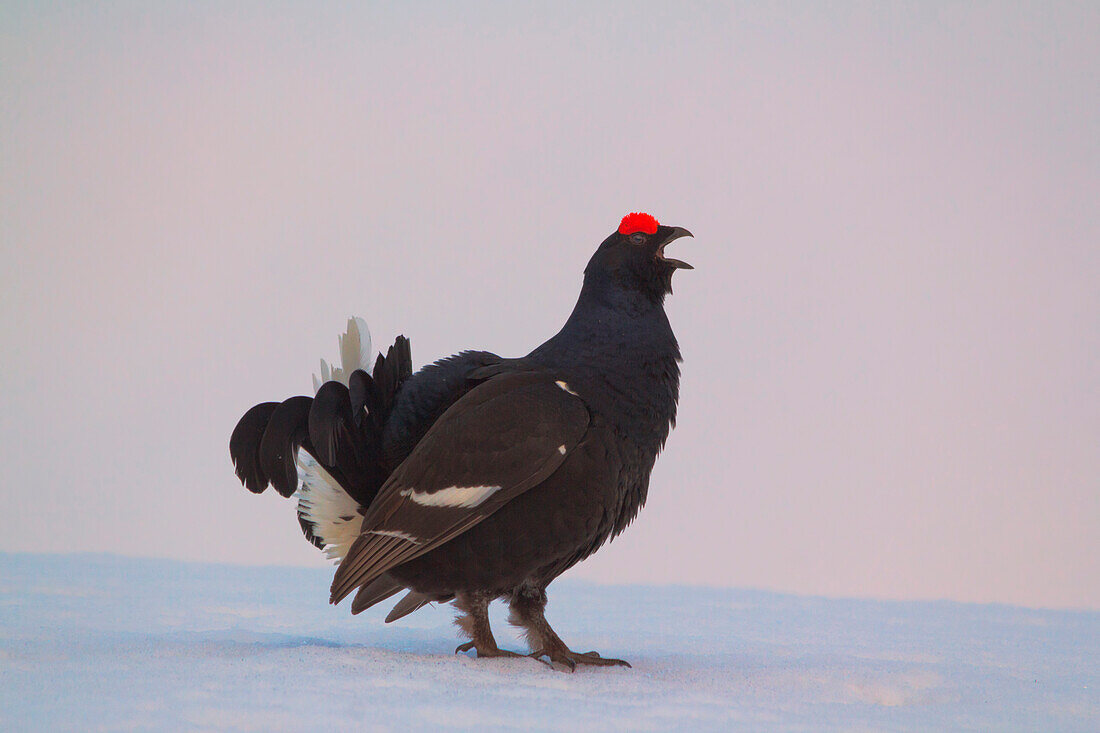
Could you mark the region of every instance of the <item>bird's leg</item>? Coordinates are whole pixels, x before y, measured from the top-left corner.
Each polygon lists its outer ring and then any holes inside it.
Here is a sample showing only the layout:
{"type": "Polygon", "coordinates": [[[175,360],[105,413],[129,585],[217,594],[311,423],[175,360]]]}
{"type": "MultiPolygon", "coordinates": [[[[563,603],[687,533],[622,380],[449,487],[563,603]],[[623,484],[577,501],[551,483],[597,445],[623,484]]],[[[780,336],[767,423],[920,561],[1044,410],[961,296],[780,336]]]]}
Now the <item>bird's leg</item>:
{"type": "Polygon", "coordinates": [[[532,585],[524,585],[513,592],[510,603],[509,622],[522,629],[532,650],[531,656],[539,659],[548,658],[551,664],[557,663],[573,671],[577,664],[584,664],[604,666],[632,666],[624,660],[601,657],[596,651],[582,653],[571,651],[550,626],[543,613],[547,602],[545,588],[532,585]]]}
{"type": "Polygon", "coordinates": [[[456,654],[475,649],[477,657],[499,657],[503,656],[514,657],[521,655],[498,647],[491,631],[487,609],[491,598],[487,595],[476,593],[458,593],[453,604],[463,613],[454,621],[471,640],[458,646],[455,651],[456,654]]]}

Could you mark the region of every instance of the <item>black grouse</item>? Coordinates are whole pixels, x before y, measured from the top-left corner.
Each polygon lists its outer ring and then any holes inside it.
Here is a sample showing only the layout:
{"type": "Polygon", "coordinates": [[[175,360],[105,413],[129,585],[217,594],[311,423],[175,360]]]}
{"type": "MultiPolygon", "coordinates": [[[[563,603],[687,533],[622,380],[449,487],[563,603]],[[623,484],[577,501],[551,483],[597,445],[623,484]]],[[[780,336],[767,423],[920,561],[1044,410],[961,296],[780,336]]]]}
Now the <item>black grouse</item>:
{"type": "Polygon", "coordinates": [[[297,495],[299,520],[306,537],[340,562],[331,587],[332,604],[357,591],[351,609],[355,614],[405,589],[410,590],[385,620],[393,621],[431,602],[452,601],[462,614],[457,622],[470,640],[455,651],[474,650],[480,656],[516,656],[498,647],[489,626],[488,603],[499,598],[509,599],[510,621],[524,631],[533,656],[574,669],[576,664],[627,665],[625,661],[570,650],[545,621],[546,588],[554,579],[625,529],[645,502],[651,470],[675,420],[681,356],[663,306],[675,270],[692,266],[665,255],[666,244],[691,234],[685,228],[661,226],[652,215],[629,213],[589,260],[575,310],[558,333],[523,358],[503,358],[485,351],[464,351],[412,373],[409,341],[402,336],[368,368],[371,349],[365,323],[354,318],[341,342],[342,368],[323,367],[314,394],[256,405],[241,418],[229,442],[237,475],[248,489],[259,494],[270,484],[283,496],[297,495]]]}

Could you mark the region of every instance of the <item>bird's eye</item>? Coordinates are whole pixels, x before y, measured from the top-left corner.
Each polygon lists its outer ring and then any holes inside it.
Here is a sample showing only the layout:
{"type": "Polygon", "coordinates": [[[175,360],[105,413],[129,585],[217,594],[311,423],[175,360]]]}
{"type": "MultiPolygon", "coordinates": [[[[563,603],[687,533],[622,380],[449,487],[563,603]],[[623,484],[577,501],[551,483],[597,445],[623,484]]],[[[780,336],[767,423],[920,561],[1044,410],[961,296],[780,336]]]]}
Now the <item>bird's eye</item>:
{"type": "Polygon", "coordinates": [[[631,235],[630,240],[635,245],[642,244],[646,241],[646,236],[642,233],[638,232],[631,235]]]}

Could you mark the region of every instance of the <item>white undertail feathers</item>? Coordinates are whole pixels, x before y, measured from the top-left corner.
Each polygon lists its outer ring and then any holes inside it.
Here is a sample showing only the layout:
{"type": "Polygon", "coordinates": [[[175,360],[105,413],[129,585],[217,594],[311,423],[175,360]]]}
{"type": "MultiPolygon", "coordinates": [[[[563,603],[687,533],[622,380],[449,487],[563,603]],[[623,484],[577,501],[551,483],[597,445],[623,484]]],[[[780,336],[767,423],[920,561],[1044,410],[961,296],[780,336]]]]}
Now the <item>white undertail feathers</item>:
{"type": "MultiPolygon", "coordinates": [[[[357,502],[342,489],[337,481],[304,450],[299,450],[297,456],[299,487],[296,493],[298,500],[298,514],[313,525],[313,534],[323,542],[325,555],[338,563],[345,556],[360,533],[363,519],[357,502]]],[[[338,381],[347,386],[351,375],[356,369],[372,370],[373,358],[371,335],[363,318],[352,317],[348,321],[346,333],[339,337],[341,367],[330,366],[323,358],[320,363],[321,376],[313,375],[313,382],[315,394],[326,381],[338,381]]]]}
{"type": "Polygon", "coordinates": [[[304,450],[299,449],[297,459],[298,473],[300,485],[296,495],[298,499],[298,514],[313,525],[313,533],[323,541],[325,556],[338,563],[346,555],[361,532],[363,517],[359,512],[359,504],[342,489],[336,480],[304,450]]]}

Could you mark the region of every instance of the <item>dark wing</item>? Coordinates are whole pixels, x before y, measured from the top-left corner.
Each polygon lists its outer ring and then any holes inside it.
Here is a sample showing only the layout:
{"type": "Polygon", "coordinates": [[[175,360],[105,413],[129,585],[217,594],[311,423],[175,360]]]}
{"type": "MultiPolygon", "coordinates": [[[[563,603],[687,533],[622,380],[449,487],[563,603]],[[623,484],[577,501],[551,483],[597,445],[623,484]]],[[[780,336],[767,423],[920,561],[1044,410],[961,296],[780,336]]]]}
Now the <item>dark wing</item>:
{"type": "Polygon", "coordinates": [[[474,526],[516,496],[548,478],[587,432],[590,416],[584,403],[562,382],[543,372],[503,373],[476,387],[455,403],[435,422],[407,459],[394,470],[365,515],[362,533],[338,568],[332,585],[331,602],[337,603],[356,588],[377,579],[382,573],[433,549],[474,526]]]}

